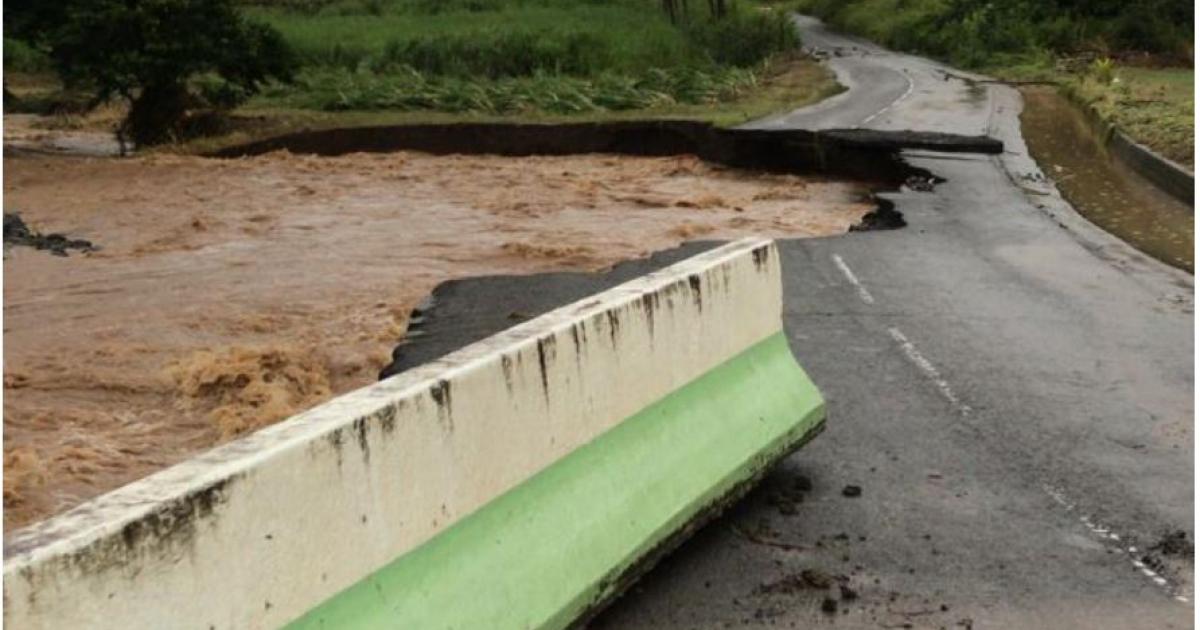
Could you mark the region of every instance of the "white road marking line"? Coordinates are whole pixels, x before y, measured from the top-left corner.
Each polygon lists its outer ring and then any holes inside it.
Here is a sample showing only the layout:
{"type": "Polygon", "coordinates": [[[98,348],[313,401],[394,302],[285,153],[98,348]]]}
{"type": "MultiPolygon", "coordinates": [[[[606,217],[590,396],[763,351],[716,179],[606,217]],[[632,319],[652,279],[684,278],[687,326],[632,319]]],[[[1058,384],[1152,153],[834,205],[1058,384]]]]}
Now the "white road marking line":
{"type": "Polygon", "coordinates": [[[837,254],[832,254],[833,261],[847,279],[857,290],[859,296],[862,301],[867,304],[875,304],[874,298],[860,282],[857,277],[841,257],[837,254]]]}
{"type": "MultiPolygon", "coordinates": [[[[1108,547],[1109,550],[1124,553],[1135,569],[1139,570],[1143,575],[1149,578],[1175,600],[1184,603],[1188,603],[1188,598],[1178,592],[1176,588],[1172,586],[1169,580],[1152,569],[1138,557],[1139,549],[1135,546],[1122,547],[1108,547]]],[[[1094,523],[1089,515],[1082,515],[1077,518],[1084,525],[1095,535],[1104,541],[1111,540],[1120,541],[1121,537],[1110,528],[1098,523],[1094,523]]],[[[1042,488],[1053,500],[1069,511],[1075,507],[1068,500],[1063,492],[1048,484],[1043,484],[1042,488]]]]}
{"type": "Polygon", "coordinates": [[[915,84],[906,72],[901,71],[902,76],[904,77],[908,84],[906,91],[899,97],[885,106],[880,110],[864,119],[859,125],[860,126],[868,124],[874,119],[905,99],[914,91],[915,84]]]}
{"type": "Polygon", "coordinates": [[[962,415],[967,415],[972,411],[971,407],[961,402],[946,380],[941,375],[934,365],[920,353],[916,346],[898,329],[893,327],[888,329],[889,334],[900,344],[901,348],[912,362],[935,384],[945,399],[962,415]]]}

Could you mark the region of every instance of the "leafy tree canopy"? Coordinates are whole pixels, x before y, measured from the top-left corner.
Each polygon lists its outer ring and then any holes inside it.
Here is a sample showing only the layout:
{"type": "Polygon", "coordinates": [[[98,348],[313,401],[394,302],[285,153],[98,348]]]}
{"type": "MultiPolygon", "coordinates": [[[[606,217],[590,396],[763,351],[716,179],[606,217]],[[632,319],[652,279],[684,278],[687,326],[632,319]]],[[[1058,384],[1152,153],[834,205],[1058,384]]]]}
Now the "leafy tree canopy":
{"type": "Polygon", "coordinates": [[[130,111],[119,133],[140,145],[161,143],[175,136],[190,106],[201,102],[190,82],[201,76],[208,77],[207,104],[227,108],[244,100],[270,78],[290,79],[295,63],[293,54],[276,30],[245,19],[230,0],[9,0],[4,5],[5,19],[12,33],[46,50],[64,84],[93,90],[97,103],[117,95],[131,102],[130,111]]]}

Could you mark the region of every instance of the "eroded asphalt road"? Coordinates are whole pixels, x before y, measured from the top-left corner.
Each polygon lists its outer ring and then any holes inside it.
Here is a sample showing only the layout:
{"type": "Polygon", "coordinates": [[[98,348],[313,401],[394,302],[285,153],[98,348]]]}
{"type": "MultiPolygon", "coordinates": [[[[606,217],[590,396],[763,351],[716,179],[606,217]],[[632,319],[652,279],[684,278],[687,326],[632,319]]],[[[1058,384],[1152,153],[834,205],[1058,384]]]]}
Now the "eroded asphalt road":
{"type": "MultiPolygon", "coordinates": [[[[1008,87],[945,76],[945,67],[825,31],[815,20],[798,19],[803,38],[850,89],[826,103],[758,124],[769,127],[904,129],[992,135],[1007,145],[1001,157],[908,152],[907,160],[946,179],[931,192],[904,191],[889,195],[909,223],[903,230],[781,242],[785,279],[785,322],[795,353],[829,400],[827,432],[781,464],[755,492],[673,554],[591,624],[599,628],[841,627],[928,628],[1179,628],[1192,626],[1192,559],[1154,547],[1169,530],[1193,531],[1193,278],[1150,259],[1080,219],[1045,183],[1019,135],[1019,95],[1008,87]],[[861,486],[861,496],[843,496],[846,485],[861,486]]],[[[707,245],[696,244],[598,276],[570,274],[470,280],[445,286],[438,294],[437,327],[457,332],[427,347],[452,346],[500,327],[683,257],[707,245]]]]}

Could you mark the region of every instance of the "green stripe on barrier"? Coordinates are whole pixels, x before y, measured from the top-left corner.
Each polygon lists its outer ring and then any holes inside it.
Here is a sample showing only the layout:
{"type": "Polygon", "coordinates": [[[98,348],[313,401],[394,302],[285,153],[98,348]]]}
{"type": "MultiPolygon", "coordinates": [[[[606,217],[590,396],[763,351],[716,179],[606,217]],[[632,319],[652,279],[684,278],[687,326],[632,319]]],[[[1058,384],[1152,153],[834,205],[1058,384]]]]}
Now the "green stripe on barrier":
{"type": "Polygon", "coordinates": [[[402,556],[294,621],[288,628],[418,628],[422,629],[559,628],[569,625],[619,588],[622,577],[673,535],[819,429],[824,419],[824,404],[819,392],[792,356],[782,331],[765,339],[601,435],[414,550],[402,556]]]}

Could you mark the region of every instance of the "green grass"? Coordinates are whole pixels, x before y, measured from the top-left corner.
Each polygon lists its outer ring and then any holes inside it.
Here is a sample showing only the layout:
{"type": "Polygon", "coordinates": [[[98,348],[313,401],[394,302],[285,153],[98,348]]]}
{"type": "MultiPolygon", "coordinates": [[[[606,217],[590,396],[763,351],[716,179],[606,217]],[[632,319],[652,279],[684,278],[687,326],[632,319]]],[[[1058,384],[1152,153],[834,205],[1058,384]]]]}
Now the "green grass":
{"type": "Polygon", "coordinates": [[[1115,125],[1133,138],[1176,162],[1192,167],[1194,159],[1194,71],[1190,69],[1169,68],[1157,69],[1118,66],[1115,72],[1115,81],[1103,82],[1090,77],[1072,77],[1064,84],[1076,99],[1093,108],[1102,119],[1115,125]]]}
{"type": "MultiPolygon", "coordinates": [[[[554,121],[647,118],[688,118],[732,125],[806,104],[838,91],[831,75],[812,61],[795,56],[799,42],[785,11],[768,9],[748,0],[732,3],[733,13],[720,20],[711,19],[705,2],[692,1],[688,16],[673,24],[654,0],[245,0],[241,9],[248,18],[273,26],[296,52],[301,64],[292,83],[271,83],[234,113],[236,132],[214,142],[315,127],[462,120],[554,121]]],[[[55,95],[24,92],[25,103],[55,102],[55,95]]],[[[19,41],[5,49],[24,53],[19,41]]],[[[205,93],[199,77],[196,92],[205,93]]]]}
{"type": "Polygon", "coordinates": [[[203,153],[263,138],[308,130],[365,126],[466,122],[507,122],[540,123],[661,119],[705,121],[721,126],[732,126],[810,104],[836,94],[844,89],[824,67],[810,59],[794,55],[776,58],[758,73],[755,86],[732,99],[713,103],[693,104],[666,102],[643,108],[620,110],[598,110],[583,112],[554,112],[535,109],[503,113],[472,111],[451,112],[428,109],[354,109],[327,111],[297,107],[265,96],[234,112],[233,131],[216,137],[200,138],[167,149],[191,153],[203,153]]]}
{"type": "Polygon", "coordinates": [[[540,70],[588,74],[605,70],[627,71],[652,66],[689,64],[702,61],[702,52],[691,47],[681,32],[650,7],[616,6],[581,4],[576,6],[528,6],[513,3],[492,11],[453,11],[430,14],[308,14],[279,9],[249,8],[246,13],[277,28],[307,66],[337,66],[355,69],[364,64],[407,64],[423,72],[482,75],[491,78],[540,70]]]}
{"type": "Polygon", "coordinates": [[[303,63],[295,82],[270,86],[249,105],[258,109],[339,111],[444,112],[475,116],[601,116],[617,112],[677,111],[681,108],[739,102],[758,88],[772,58],[799,45],[785,13],[741,4],[725,19],[714,20],[707,13],[707,3],[694,2],[687,18],[673,24],[654,0],[444,0],[261,0],[245,9],[246,15],[278,29],[303,63]]]}

